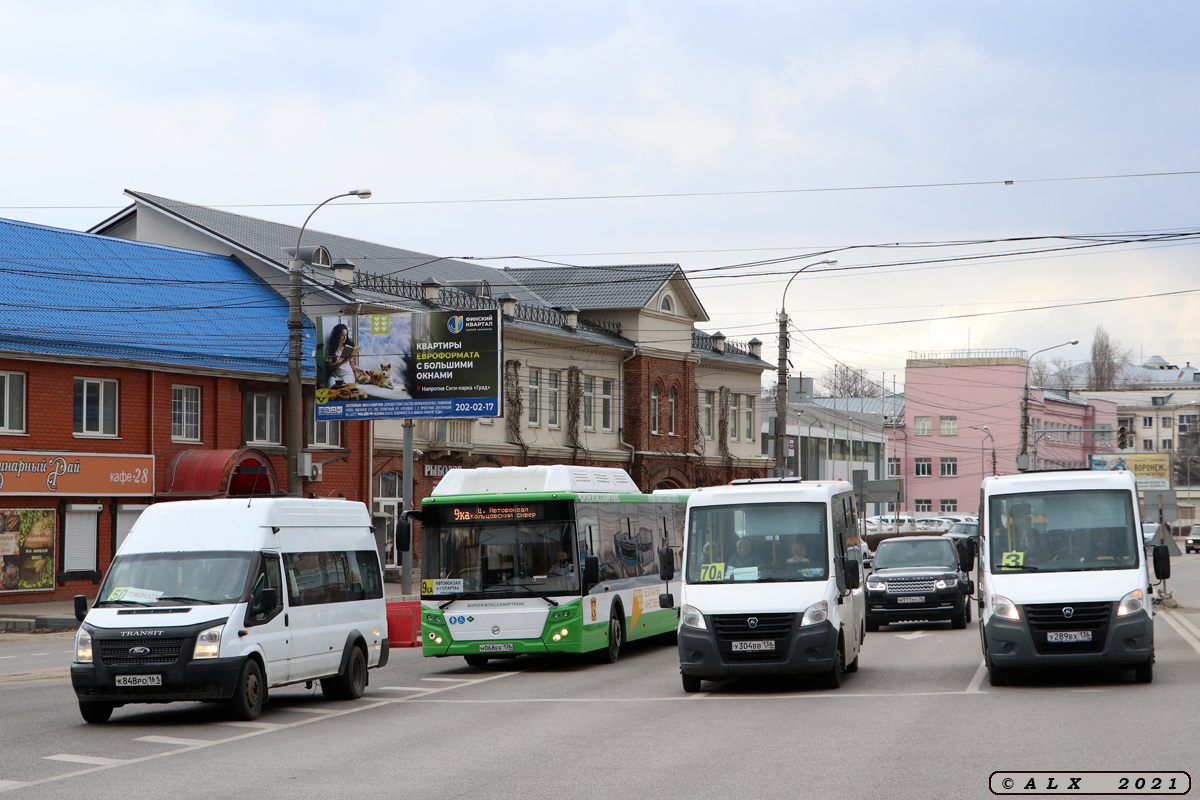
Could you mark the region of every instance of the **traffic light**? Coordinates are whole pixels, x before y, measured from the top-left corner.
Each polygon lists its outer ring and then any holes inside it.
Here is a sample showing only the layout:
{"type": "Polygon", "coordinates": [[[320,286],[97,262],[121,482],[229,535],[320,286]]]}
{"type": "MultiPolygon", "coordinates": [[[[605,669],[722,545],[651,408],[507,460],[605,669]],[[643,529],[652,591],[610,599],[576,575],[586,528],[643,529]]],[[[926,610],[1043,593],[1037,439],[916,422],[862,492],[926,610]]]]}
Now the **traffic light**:
{"type": "Polygon", "coordinates": [[[1118,427],[1117,434],[1117,441],[1118,449],[1126,449],[1129,445],[1129,432],[1127,426],[1122,425],[1118,427]]]}

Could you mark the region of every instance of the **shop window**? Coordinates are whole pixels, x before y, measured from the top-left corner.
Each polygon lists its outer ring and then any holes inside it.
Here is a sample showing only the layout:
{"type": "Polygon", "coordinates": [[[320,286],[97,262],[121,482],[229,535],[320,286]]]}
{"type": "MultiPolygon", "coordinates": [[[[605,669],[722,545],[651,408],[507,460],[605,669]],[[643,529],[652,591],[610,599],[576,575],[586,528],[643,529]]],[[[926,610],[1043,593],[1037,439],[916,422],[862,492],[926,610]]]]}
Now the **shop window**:
{"type": "Polygon", "coordinates": [[[67,504],[64,523],[64,549],[62,563],[64,572],[97,572],[97,555],[98,519],[102,506],[98,504],[67,504]]]}

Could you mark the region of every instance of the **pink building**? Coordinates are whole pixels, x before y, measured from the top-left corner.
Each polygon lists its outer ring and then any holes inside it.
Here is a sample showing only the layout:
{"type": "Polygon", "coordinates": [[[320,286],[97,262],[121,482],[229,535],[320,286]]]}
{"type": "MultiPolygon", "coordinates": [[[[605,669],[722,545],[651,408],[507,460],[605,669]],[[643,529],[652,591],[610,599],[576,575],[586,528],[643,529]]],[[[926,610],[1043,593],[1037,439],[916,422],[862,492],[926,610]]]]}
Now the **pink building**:
{"type": "Polygon", "coordinates": [[[1029,387],[1028,429],[1023,436],[1022,409],[1029,374],[1027,354],[1021,350],[972,350],[912,353],[906,363],[904,420],[890,443],[889,475],[907,478],[906,509],[918,516],[978,512],[980,482],[985,475],[1018,472],[1018,456],[1025,451],[1031,469],[1086,468],[1089,453],[1113,453],[1117,403],[1096,399],[1088,400],[1067,391],[1029,387]]]}

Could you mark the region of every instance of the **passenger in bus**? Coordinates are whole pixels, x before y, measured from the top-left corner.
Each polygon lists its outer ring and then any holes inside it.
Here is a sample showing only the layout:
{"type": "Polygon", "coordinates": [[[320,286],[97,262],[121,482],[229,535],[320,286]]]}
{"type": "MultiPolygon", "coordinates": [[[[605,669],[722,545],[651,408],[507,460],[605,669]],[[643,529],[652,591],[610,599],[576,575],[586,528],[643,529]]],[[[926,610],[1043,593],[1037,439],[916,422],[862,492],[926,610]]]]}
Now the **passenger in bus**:
{"type": "Polygon", "coordinates": [[[735,568],[758,566],[760,565],[760,558],[756,555],[753,541],[746,537],[738,538],[735,548],[736,552],[730,559],[728,566],[735,568]]]}
{"type": "Polygon", "coordinates": [[[797,538],[792,544],[791,549],[791,556],[787,559],[787,563],[802,566],[800,567],[808,566],[810,562],[807,556],[807,548],[804,542],[797,538]]]}

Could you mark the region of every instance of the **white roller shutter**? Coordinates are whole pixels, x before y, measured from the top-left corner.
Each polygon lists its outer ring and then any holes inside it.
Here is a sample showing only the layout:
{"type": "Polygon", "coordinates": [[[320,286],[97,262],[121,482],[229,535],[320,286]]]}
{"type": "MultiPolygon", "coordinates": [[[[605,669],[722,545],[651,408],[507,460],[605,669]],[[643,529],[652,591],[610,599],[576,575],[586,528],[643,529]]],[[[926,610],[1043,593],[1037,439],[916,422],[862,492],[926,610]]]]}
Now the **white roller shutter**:
{"type": "Polygon", "coordinates": [[[65,543],[62,563],[64,572],[97,572],[97,547],[98,515],[102,508],[102,505],[68,504],[66,508],[65,521],[65,543]]]}
{"type": "Polygon", "coordinates": [[[123,504],[118,506],[116,522],[116,539],[114,553],[119,550],[123,542],[140,515],[149,506],[138,504],[123,504]]]}

